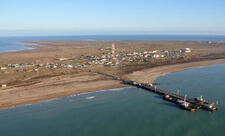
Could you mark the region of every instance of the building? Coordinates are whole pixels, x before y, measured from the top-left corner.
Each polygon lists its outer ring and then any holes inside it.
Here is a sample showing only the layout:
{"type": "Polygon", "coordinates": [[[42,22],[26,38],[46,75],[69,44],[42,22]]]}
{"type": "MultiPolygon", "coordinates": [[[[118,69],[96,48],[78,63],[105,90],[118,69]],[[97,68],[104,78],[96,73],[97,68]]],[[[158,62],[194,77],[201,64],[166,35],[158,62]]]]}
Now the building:
{"type": "Polygon", "coordinates": [[[3,70],[7,70],[7,67],[1,67],[0,69],[3,70]]]}
{"type": "Polygon", "coordinates": [[[160,56],[158,54],[154,54],[153,57],[154,58],[158,58],[160,56]]]}
{"type": "Polygon", "coordinates": [[[2,84],[1,87],[4,88],[8,86],[6,84],[2,84]]]}
{"type": "Polygon", "coordinates": [[[191,49],[189,48],[185,48],[185,53],[187,53],[191,52],[191,49]]]}
{"type": "Polygon", "coordinates": [[[186,48],[184,49],[180,49],[180,52],[189,53],[191,52],[191,49],[190,48],[186,48]]]}
{"type": "Polygon", "coordinates": [[[59,58],[56,60],[63,61],[69,60],[69,58],[59,58]]]}

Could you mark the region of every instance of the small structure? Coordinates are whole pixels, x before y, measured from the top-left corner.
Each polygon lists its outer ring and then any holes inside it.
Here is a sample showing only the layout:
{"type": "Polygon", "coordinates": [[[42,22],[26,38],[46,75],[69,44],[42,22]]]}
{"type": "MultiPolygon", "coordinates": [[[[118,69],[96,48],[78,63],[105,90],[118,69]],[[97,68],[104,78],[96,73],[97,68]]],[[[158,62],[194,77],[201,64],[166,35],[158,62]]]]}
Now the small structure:
{"type": "Polygon", "coordinates": [[[187,53],[191,52],[191,49],[189,48],[185,48],[185,52],[187,53]]]}
{"type": "Polygon", "coordinates": [[[56,60],[63,61],[69,60],[69,58],[59,58],[56,60]]]}
{"type": "Polygon", "coordinates": [[[152,53],[157,53],[158,51],[159,50],[156,50],[152,51],[152,53]]]}
{"type": "Polygon", "coordinates": [[[0,69],[3,70],[7,70],[7,67],[1,67],[0,69]]]}
{"type": "Polygon", "coordinates": [[[4,88],[8,86],[6,84],[2,84],[1,87],[4,88]]]}
{"type": "Polygon", "coordinates": [[[73,68],[73,65],[69,64],[64,64],[64,67],[67,68],[73,68]]]}
{"type": "Polygon", "coordinates": [[[33,69],[34,72],[39,72],[39,69],[35,68],[37,69],[33,69]]]}
{"type": "Polygon", "coordinates": [[[191,51],[191,49],[189,48],[183,48],[185,49],[181,49],[180,52],[190,53],[191,51]]]}
{"type": "Polygon", "coordinates": [[[115,44],[113,42],[112,47],[112,60],[114,63],[116,59],[115,54],[115,44]]]}
{"type": "Polygon", "coordinates": [[[154,58],[156,58],[161,57],[157,54],[154,54],[153,57],[154,58]]]}
{"type": "Polygon", "coordinates": [[[35,66],[39,67],[43,67],[45,65],[43,64],[38,64],[35,66]]]}

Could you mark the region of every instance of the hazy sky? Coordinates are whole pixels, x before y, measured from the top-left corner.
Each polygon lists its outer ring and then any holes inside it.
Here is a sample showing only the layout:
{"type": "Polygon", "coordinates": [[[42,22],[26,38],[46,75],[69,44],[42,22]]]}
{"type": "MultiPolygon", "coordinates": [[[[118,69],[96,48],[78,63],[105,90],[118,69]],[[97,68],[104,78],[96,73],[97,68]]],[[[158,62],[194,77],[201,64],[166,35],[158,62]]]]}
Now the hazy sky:
{"type": "Polygon", "coordinates": [[[76,34],[168,34],[166,33],[175,34],[225,34],[225,0],[0,0],[0,35],[62,35],[67,34],[71,35],[76,34]]]}

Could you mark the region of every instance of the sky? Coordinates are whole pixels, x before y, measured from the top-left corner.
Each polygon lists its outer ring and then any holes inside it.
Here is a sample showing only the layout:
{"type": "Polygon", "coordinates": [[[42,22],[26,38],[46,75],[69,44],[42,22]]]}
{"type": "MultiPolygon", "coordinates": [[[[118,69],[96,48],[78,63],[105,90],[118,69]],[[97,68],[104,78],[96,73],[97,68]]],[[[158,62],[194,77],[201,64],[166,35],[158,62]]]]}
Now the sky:
{"type": "Polygon", "coordinates": [[[0,0],[0,36],[6,36],[41,35],[80,35],[108,34],[220,34],[225,35],[225,0],[0,0]]]}

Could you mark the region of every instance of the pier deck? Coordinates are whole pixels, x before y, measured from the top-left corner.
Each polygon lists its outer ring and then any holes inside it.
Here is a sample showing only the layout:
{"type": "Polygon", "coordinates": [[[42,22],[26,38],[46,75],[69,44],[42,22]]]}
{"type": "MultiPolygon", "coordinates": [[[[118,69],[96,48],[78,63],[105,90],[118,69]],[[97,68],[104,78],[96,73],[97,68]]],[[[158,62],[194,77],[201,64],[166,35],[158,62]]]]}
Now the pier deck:
{"type": "Polygon", "coordinates": [[[190,98],[185,97],[178,94],[172,93],[171,92],[156,88],[156,87],[151,84],[147,84],[137,83],[132,81],[128,81],[112,75],[106,73],[94,71],[93,70],[89,70],[89,72],[93,72],[99,74],[110,77],[115,80],[119,80],[123,82],[124,84],[128,84],[134,86],[145,89],[146,90],[151,92],[156,93],[163,96],[166,100],[174,103],[179,105],[179,106],[181,105],[181,101],[188,103],[188,107],[183,108],[190,111],[195,111],[199,109],[207,110],[209,111],[213,111],[218,110],[218,107],[213,105],[215,104],[211,102],[209,102],[204,100],[200,101],[196,99],[190,98]],[[165,97],[168,96],[169,96],[169,98],[165,97]]]}
{"type": "Polygon", "coordinates": [[[202,109],[206,110],[213,111],[218,109],[218,107],[215,107],[213,103],[205,101],[199,101],[195,99],[191,98],[187,98],[184,96],[182,96],[178,94],[172,93],[171,92],[160,89],[157,88],[151,85],[147,84],[140,84],[135,82],[129,81],[123,81],[124,84],[127,84],[141,88],[142,88],[148,91],[159,94],[159,95],[166,96],[166,95],[170,97],[170,99],[166,99],[169,101],[177,104],[180,102],[178,102],[179,100],[189,102],[187,103],[191,103],[190,104],[191,109],[197,110],[198,109],[202,109]],[[212,104],[213,104],[211,108],[210,105],[212,104]]]}

